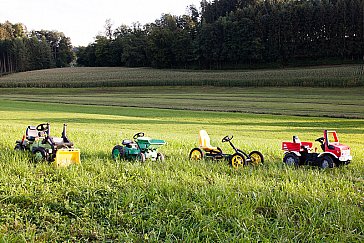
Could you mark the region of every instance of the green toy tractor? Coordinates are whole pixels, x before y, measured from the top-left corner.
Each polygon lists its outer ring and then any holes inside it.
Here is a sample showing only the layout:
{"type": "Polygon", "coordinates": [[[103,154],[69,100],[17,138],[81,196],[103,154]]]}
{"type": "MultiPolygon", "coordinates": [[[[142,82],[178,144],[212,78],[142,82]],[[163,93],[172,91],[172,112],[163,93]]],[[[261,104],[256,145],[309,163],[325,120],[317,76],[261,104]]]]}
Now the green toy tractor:
{"type": "Polygon", "coordinates": [[[164,155],[157,151],[159,147],[165,144],[165,140],[152,139],[148,137],[145,137],[143,132],[139,132],[133,136],[134,141],[130,140],[123,140],[122,145],[116,145],[112,150],[112,156],[114,160],[120,159],[133,160],[143,162],[147,159],[154,161],[164,161],[164,155]]]}
{"type": "Polygon", "coordinates": [[[61,137],[50,137],[50,124],[46,123],[36,126],[27,126],[26,133],[21,140],[16,141],[16,145],[14,149],[24,151],[30,151],[33,155],[36,162],[46,161],[54,163],[54,165],[63,167],[72,164],[80,164],[80,149],[75,149],[73,143],[67,138],[66,131],[67,125],[64,123],[62,135],[61,137]]]}

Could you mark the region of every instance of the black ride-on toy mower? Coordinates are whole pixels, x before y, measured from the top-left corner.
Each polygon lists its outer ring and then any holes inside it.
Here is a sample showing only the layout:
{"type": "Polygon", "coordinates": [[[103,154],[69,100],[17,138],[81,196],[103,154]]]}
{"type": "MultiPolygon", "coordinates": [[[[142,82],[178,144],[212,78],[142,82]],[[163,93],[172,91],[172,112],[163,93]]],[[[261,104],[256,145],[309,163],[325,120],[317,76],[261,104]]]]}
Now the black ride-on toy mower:
{"type": "Polygon", "coordinates": [[[112,150],[112,156],[114,160],[120,159],[133,160],[143,162],[147,159],[154,161],[164,161],[164,156],[162,153],[158,152],[158,148],[166,143],[164,140],[154,139],[145,136],[144,132],[139,132],[133,136],[134,141],[126,139],[122,141],[122,145],[116,145],[112,150]]]}
{"type": "Polygon", "coordinates": [[[80,164],[80,149],[75,149],[73,143],[67,138],[66,131],[67,125],[64,123],[62,135],[61,137],[51,137],[50,128],[50,123],[44,123],[37,126],[27,126],[26,133],[21,140],[16,141],[16,145],[14,149],[24,151],[30,151],[33,155],[35,162],[47,161],[52,163],[57,166],[65,167],[71,164],[80,164]]]}
{"type": "Polygon", "coordinates": [[[233,154],[224,154],[219,147],[214,147],[210,145],[210,138],[205,130],[200,130],[199,135],[199,147],[194,148],[190,151],[189,158],[192,160],[200,160],[205,158],[216,159],[224,159],[229,161],[230,165],[236,168],[250,164],[255,165],[259,165],[264,162],[264,158],[262,154],[258,151],[253,151],[248,154],[239,149],[235,147],[231,141],[234,137],[225,136],[222,140],[223,143],[228,142],[233,149],[235,153],[233,154]]]}

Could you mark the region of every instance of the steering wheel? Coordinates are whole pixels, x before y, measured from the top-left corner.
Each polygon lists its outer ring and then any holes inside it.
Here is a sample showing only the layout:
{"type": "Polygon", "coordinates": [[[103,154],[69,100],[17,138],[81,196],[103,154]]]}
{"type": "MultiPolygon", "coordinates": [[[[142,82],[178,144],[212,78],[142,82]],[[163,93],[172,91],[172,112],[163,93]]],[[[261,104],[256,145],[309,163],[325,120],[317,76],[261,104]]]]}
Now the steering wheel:
{"type": "Polygon", "coordinates": [[[136,134],[133,136],[133,139],[137,139],[139,137],[144,137],[145,133],[144,135],[144,132],[140,132],[136,134]]]}
{"type": "Polygon", "coordinates": [[[324,142],[324,137],[319,137],[321,138],[317,138],[315,141],[322,143],[324,142]]]}
{"type": "Polygon", "coordinates": [[[231,136],[231,139],[229,136],[225,136],[222,140],[222,142],[228,142],[233,139],[233,136],[231,136]]]}
{"type": "Polygon", "coordinates": [[[39,124],[36,128],[37,131],[44,131],[48,130],[48,124],[39,124]]]}

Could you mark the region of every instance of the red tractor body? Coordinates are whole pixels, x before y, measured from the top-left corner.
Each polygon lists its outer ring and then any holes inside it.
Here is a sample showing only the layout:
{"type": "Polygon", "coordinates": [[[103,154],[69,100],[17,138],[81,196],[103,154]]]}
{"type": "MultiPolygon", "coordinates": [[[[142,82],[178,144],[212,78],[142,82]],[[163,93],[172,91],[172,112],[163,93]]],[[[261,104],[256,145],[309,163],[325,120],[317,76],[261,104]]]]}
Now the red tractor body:
{"type": "Polygon", "coordinates": [[[331,168],[338,165],[351,163],[352,157],[350,154],[350,147],[344,144],[340,144],[336,131],[332,131],[324,130],[324,136],[314,140],[321,144],[322,153],[317,153],[317,148],[313,149],[313,142],[301,142],[297,136],[293,136],[293,142],[282,142],[282,149],[285,155],[283,161],[285,163],[289,165],[312,165],[319,166],[323,168],[331,168]]]}

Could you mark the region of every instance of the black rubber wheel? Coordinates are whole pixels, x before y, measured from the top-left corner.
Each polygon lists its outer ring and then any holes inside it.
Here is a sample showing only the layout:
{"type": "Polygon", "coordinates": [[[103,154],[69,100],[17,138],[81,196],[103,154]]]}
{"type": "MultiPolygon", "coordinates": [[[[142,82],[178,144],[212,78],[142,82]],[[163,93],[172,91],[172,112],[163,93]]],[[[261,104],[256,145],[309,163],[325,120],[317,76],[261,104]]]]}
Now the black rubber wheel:
{"type": "Polygon", "coordinates": [[[245,164],[245,158],[243,154],[240,153],[236,153],[232,155],[230,159],[230,165],[236,169],[237,169],[244,166],[245,164]]]}
{"type": "Polygon", "coordinates": [[[331,157],[327,155],[325,155],[325,157],[324,155],[320,161],[319,166],[322,169],[331,168],[335,167],[334,161],[333,161],[332,157],[331,157]]]}
{"type": "Polygon", "coordinates": [[[145,154],[143,153],[139,153],[136,158],[137,161],[141,162],[145,162],[146,158],[145,154]]]}
{"type": "Polygon", "coordinates": [[[291,166],[299,166],[299,161],[300,161],[298,156],[295,154],[293,153],[289,153],[284,156],[283,161],[286,165],[291,166]]]}
{"type": "Polygon", "coordinates": [[[203,153],[201,149],[197,148],[193,148],[190,152],[189,155],[189,159],[192,160],[201,160],[203,157],[203,153]]]}
{"type": "Polygon", "coordinates": [[[115,160],[123,158],[124,154],[124,148],[122,146],[118,145],[116,145],[112,150],[112,158],[115,160]]]}
{"type": "Polygon", "coordinates": [[[36,149],[33,152],[34,157],[33,157],[35,162],[40,163],[38,162],[43,162],[48,161],[49,157],[48,153],[47,152],[44,148],[41,147],[36,149]]]}
{"type": "Polygon", "coordinates": [[[260,165],[264,163],[264,158],[262,154],[258,151],[252,151],[249,155],[250,159],[250,163],[253,165],[260,165]]]}
{"type": "Polygon", "coordinates": [[[165,158],[163,154],[161,153],[157,153],[157,158],[156,159],[157,161],[161,161],[161,162],[165,161],[165,158]]]}

